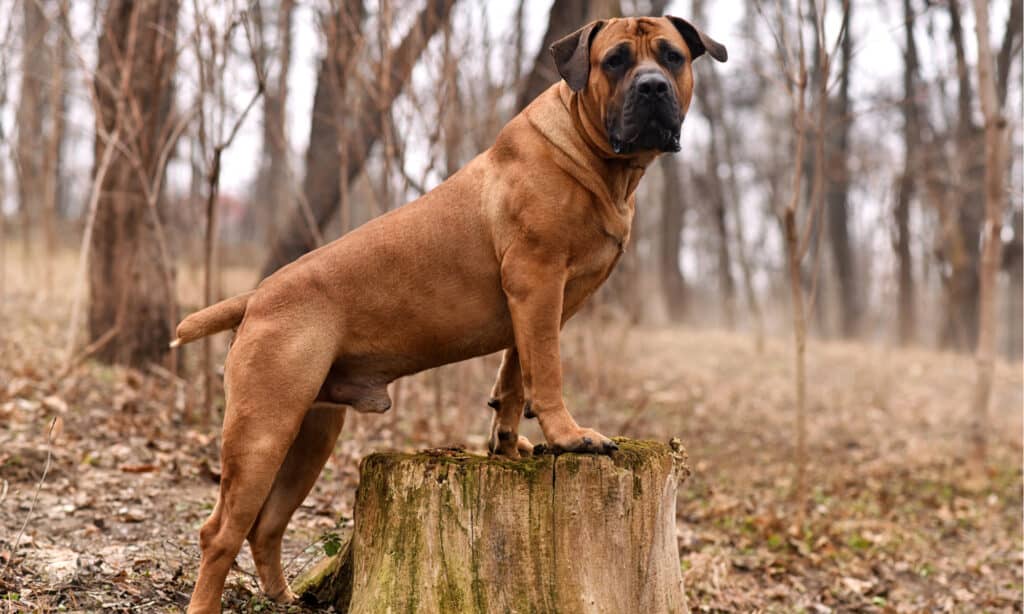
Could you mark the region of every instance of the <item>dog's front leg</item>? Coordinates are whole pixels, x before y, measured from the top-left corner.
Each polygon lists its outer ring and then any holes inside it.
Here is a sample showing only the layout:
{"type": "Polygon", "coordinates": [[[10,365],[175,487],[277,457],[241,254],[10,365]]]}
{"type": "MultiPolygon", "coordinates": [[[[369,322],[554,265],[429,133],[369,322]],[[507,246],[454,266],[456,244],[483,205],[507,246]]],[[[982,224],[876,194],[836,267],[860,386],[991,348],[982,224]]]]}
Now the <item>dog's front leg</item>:
{"type": "Polygon", "coordinates": [[[566,277],[565,263],[549,254],[531,254],[513,246],[505,254],[501,267],[502,285],[508,301],[521,370],[525,399],[538,419],[546,440],[552,447],[566,451],[608,453],[618,448],[611,440],[591,429],[581,428],[573,419],[566,408],[562,394],[562,375],[559,342],[566,277]]]}
{"type": "Polygon", "coordinates": [[[517,433],[525,402],[520,364],[517,350],[513,347],[505,350],[488,405],[495,410],[491,426],[488,446],[490,453],[516,458],[522,455],[531,455],[533,447],[527,438],[517,433]]]}

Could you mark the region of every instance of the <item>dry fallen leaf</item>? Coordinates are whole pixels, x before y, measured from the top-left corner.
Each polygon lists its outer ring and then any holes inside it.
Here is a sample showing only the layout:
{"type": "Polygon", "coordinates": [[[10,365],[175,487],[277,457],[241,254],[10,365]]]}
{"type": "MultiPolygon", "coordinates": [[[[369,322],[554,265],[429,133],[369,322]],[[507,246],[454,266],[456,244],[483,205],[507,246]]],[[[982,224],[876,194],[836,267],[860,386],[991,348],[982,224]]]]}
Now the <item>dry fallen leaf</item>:
{"type": "Polygon", "coordinates": [[[134,473],[136,474],[153,472],[158,470],[158,466],[154,464],[125,464],[120,466],[120,471],[126,473],[134,473]]]}

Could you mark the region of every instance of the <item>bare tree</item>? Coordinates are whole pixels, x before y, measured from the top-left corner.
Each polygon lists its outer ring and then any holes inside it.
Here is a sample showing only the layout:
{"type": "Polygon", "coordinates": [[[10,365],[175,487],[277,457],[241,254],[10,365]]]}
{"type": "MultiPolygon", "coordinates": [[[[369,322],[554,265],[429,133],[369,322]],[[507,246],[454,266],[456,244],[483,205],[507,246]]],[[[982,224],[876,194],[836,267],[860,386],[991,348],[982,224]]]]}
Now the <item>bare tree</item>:
{"type": "Polygon", "coordinates": [[[1011,219],[1012,237],[1009,242],[1004,243],[1002,268],[1009,277],[1008,305],[1006,311],[1006,332],[1004,336],[1004,353],[1009,359],[1019,360],[1024,352],[1024,212],[1019,205],[1012,211],[1011,219]]]}
{"type": "MultiPolygon", "coordinates": [[[[1005,354],[1012,359],[1020,359],[1024,351],[1024,212],[1019,201],[1012,206],[1011,217],[1012,239],[1003,247],[1003,270],[1007,273],[1010,289],[1006,315],[1005,354]]],[[[1022,24],[1024,24],[1024,0],[1012,0],[1006,23],[1006,27],[997,60],[997,75],[996,86],[999,105],[1005,107],[1010,81],[1011,66],[1021,57],[1022,35],[1022,24]]],[[[1012,156],[1007,156],[1007,165],[1011,168],[1013,161],[1012,156]]]]}
{"type": "MultiPolygon", "coordinates": [[[[7,230],[6,215],[0,212],[0,316],[3,316],[6,304],[7,288],[7,230]]],[[[13,20],[9,20],[0,40],[0,83],[7,83],[10,75],[10,54],[8,50],[12,38],[13,26],[13,20]]],[[[3,119],[8,103],[8,88],[0,88],[0,150],[6,154],[10,144],[7,131],[3,119]]],[[[7,194],[7,178],[5,165],[0,164],[0,203],[5,202],[7,194]]]]}
{"type": "Polygon", "coordinates": [[[41,2],[27,1],[21,3],[23,12],[22,57],[20,88],[20,97],[17,108],[17,139],[16,154],[18,189],[18,198],[23,244],[24,260],[28,265],[32,260],[33,241],[32,233],[36,219],[43,219],[45,204],[42,200],[46,187],[44,163],[45,144],[44,129],[47,112],[47,97],[46,87],[49,68],[47,36],[47,20],[41,2]]]}
{"type": "Polygon", "coordinates": [[[829,151],[826,158],[826,206],[824,212],[832,258],[839,289],[840,330],[843,336],[849,338],[855,337],[859,332],[862,308],[857,265],[850,235],[849,194],[849,134],[852,121],[850,98],[851,65],[853,58],[853,39],[850,33],[850,22],[853,9],[848,7],[844,12],[842,29],[845,33],[840,46],[842,65],[839,75],[839,92],[834,106],[830,106],[830,124],[827,128],[829,151]]]}
{"type": "MultiPolygon", "coordinates": [[[[817,217],[824,206],[825,160],[825,127],[828,115],[828,84],[832,57],[825,38],[825,2],[811,7],[818,74],[815,83],[817,87],[816,107],[813,119],[807,110],[808,69],[804,30],[804,9],[802,0],[798,0],[796,7],[795,31],[797,48],[795,54],[790,44],[786,16],[781,4],[777,6],[774,28],[785,85],[792,99],[795,139],[790,200],[781,213],[790,289],[794,336],[794,377],[796,404],[794,499],[797,505],[797,526],[803,523],[806,494],[807,437],[806,428],[806,373],[807,313],[802,276],[802,262],[809,249],[817,217]],[[800,200],[803,189],[806,145],[808,128],[812,128],[814,136],[812,186],[807,211],[801,216],[800,200]]],[[[849,0],[843,0],[844,19],[836,43],[840,42],[845,35],[846,13],[849,9],[849,0]]]]}
{"type": "Polygon", "coordinates": [[[161,360],[167,353],[172,323],[168,308],[175,304],[171,272],[157,207],[162,199],[162,180],[169,152],[180,131],[172,120],[173,78],[177,55],[175,40],[179,0],[111,0],[107,5],[99,48],[99,60],[95,78],[98,105],[95,174],[98,178],[107,144],[102,135],[121,134],[120,144],[109,163],[109,170],[102,176],[91,248],[89,322],[90,339],[114,338],[118,341],[97,349],[96,356],[105,361],[138,366],[161,360]]]}
{"type": "Polygon", "coordinates": [[[983,459],[986,453],[988,414],[995,355],[996,313],[996,284],[1000,261],[1002,219],[1007,197],[1004,175],[1006,166],[1007,124],[997,92],[994,73],[996,68],[989,39],[989,9],[986,0],[974,0],[978,54],[977,66],[979,93],[985,124],[985,227],[981,260],[978,327],[979,333],[976,355],[977,372],[973,404],[972,438],[977,458],[983,459]]]}
{"type": "Polygon", "coordinates": [[[286,0],[271,5],[278,5],[272,13],[274,29],[270,28],[264,13],[265,0],[252,3],[251,19],[253,23],[259,64],[268,67],[267,82],[263,100],[262,147],[260,170],[255,183],[250,218],[250,223],[255,223],[257,218],[263,218],[268,234],[274,231],[279,221],[283,221],[293,190],[288,158],[290,149],[285,125],[288,94],[288,80],[292,46],[292,25],[295,0],[286,0]]]}
{"type": "MultiPolygon", "coordinates": [[[[727,194],[725,182],[721,175],[722,159],[720,143],[724,129],[723,108],[725,101],[720,98],[721,88],[708,87],[697,98],[697,107],[707,120],[709,135],[708,148],[704,156],[705,167],[701,177],[707,193],[710,217],[715,230],[718,288],[722,314],[726,325],[731,329],[735,324],[735,283],[732,272],[731,236],[729,230],[729,208],[728,201],[731,194],[727,194]]],[[[703,82],[715,79],[711,75],[716,68],[708,64],[696,66],[697,77],[703,82]]],[[[698,22],[704,22],[706,18],[703,0],[696,0],[693,5],[694,17],[698,22]]]]}
{"type": "Polygon", "coordinates": [[[997,69],[996,90],[1000,106],[1005,106],[1010,80],[1010,72],[1011,66],[1020,55],[1022,39],[1022,22],[1024,22],[1024,0],[1011,0],[1011,2],[1004,35],[997,58],[997,69]]]}
{"type": "Polygon", "coordinates": [[[917,83],[919,68],[916,38],[914,33],[915,15],[911,0],[903,0],[903,7],[905,38],[903,79],[904,97],[902,104],[904,153],[903,170],[899,178],[897,189],[897,199],[894,211],[895,232],[894,245],[897,259],[898,273],[898,315],[897,336],[901,344],[911,344],[916,336],[916,299],[910,229],[910,211],[915,189],[915,175],[922,171],[919,159],[921,123],[917,83]]]}
{"type": "Polygon", "coordinates": [[[323,229],[338,211],[342,184],[348,185],[360,174],[371,150],[381,136],[382,119],[386,111],[402,91],[417,61],[430,39],[448,19],[456,0],[429,0],[426,7],[420,12],[410,30],[396,48],[385,54],[391,65],[374,84],[366,83],[355,98],[347,103],[352,121],[345,123],[344,139],[339,141],[338,126],[343,119],[335,115],[334,103],[324,97],[332,95],[327,91],[330,65],[322,64],[314,104],[313,120],[304,187],[305,197],[294,210],[285,229],[273,244],[263,270],[264,277],[317,246],[323,229]],[[339,151],[339,146],[344,146],[344,169],[339,151]],[[319,108],[316,99],[321,99],[319,108]]]}
{"type": "Polygon", "coordinates": [[[686,287],[679,261],[682,245],[682,236],[685,214],[685,202],[682,197],[683,191],[679,162],[674,156],[663,156],[659,163],[664,181],[661,215],[662,217],[659,229],[659,272],[669,318],[674,321],[681,321],[686,317],[687,302],[686,287]]]}
{"type": "Polygon", "coordinates": [[[527,75],[517,98],[516,109],[521,110],[552,84],[560,79],[548,49],[555,41],[580,27],[588,21],[591,14],[591,3],[587,0],[554,0],[549,13],[548,25],[532,67],[527,75]]]}
{"type": "Polygon", "coordinates": [[[955,184],[946,187],[954,193],[946,200],[944,250],[949,266],[949,273],[946,282],[947,297],[940,340],[944,346],[972,352],[976,346],[978,332],[979,258],[978,239],[981,233],[982,208],[972,205],[983,201],[982,183],[984,164],[981,152],[981,131],[973,120],[972,103],[973,95],[959,0],[949,0],[950,32],[956,55],[957,91],[957,116],[955,140],[956,150],[952,175],[955,184]]]}
{"type": "MultiPolygon", "coordinates": [[[[246,118],[265,90],[266,81],[263,61],[247,11],[231,11],[228,23],[221,28],[209,16],[209,11],[201,10],[197,0],[193,0],[194,28],[192,39],[199,75],[198,81],[200,85],[196,107],[198,115],[198,142],[203,163],[205,183],[204,304],[213,304],[217,299],[214,293],[214,278],[217,265],[218,205],[222,159],[224,153],[232,144],[246,118]],[[232,108],[225,88],[226,76],[233,47],[232,42],[235,34],[240,28],[244,30],[245,38],[256,75],[256,88],[245,107],[238,111],[232,108]]],[[[204,394],[205,419],[212,417],[214,372],[211,339],[206,337],[203,347],[204,394]]]]}

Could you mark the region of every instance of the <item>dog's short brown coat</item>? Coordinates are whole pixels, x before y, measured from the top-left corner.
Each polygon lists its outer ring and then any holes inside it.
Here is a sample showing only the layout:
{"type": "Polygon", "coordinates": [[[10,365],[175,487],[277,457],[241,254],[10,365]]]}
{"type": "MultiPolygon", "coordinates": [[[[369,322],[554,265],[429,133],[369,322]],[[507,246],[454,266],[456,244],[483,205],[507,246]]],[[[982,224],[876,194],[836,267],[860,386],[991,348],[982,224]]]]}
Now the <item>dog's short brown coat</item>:
{"type": "Polygon", "coordinates": [[[627,79],[611,80],[600,65],[604,52],[625,41],[632,45],[638,66],[663,69],[657,59],[660,41],[669,41],[686,55],[686,66],[670,75],[682,114],[689,106],[694,81],[689,62],[704,52],[724,61],[725,49],[681,19],[639,18],[594,22],[555,44],[552,50],[564,80],[546,91],[502,129],[493,146],[422,198],[371,221],[338,240],[308,254],[264,280],[257,289],[195,313],[179,325],[177,344],[238,325],[226,362],[221,488],[217,505],[200,532],[202,560],[189,612],[218,612],[226,575],[244,539],[249,540],[263,590],[273,599],[292,600],[280,563],[281,537],[292,514],[313,485],[341,430],[346,406],[361,411],[385,411],[392,405],[385,386],[396,378],[444,364],[505,350],[490,404],[496,409],[489,443],[494,453],[515,456],[530,450],[530,443],[518,435],[518,424],[525,405],[536,415],[549,446],[573,451],[610,452],[615,445],[603,435],[577,425],[563,404],[559,336],[561,327],[609,275],[629,241],[636,186],[658,151],[614,154],[606,132],[606,117],[622,104],[627,79]]]}

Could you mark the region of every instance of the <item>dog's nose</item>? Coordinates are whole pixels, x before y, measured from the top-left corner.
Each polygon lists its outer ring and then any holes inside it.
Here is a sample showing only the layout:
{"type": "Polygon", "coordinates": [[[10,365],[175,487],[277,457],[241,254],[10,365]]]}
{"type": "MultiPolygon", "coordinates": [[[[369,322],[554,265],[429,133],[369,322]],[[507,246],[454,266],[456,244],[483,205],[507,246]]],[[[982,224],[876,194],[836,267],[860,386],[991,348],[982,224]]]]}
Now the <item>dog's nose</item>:
{"type": "Polygon", "coordinates": [[[655,72],[648,72],[637,77],[635,81],[635,86],[636,90],[641,96],[650,98],[667,96],[669,88],[669,84],[667,80],[661,73],[655,72]]]}

